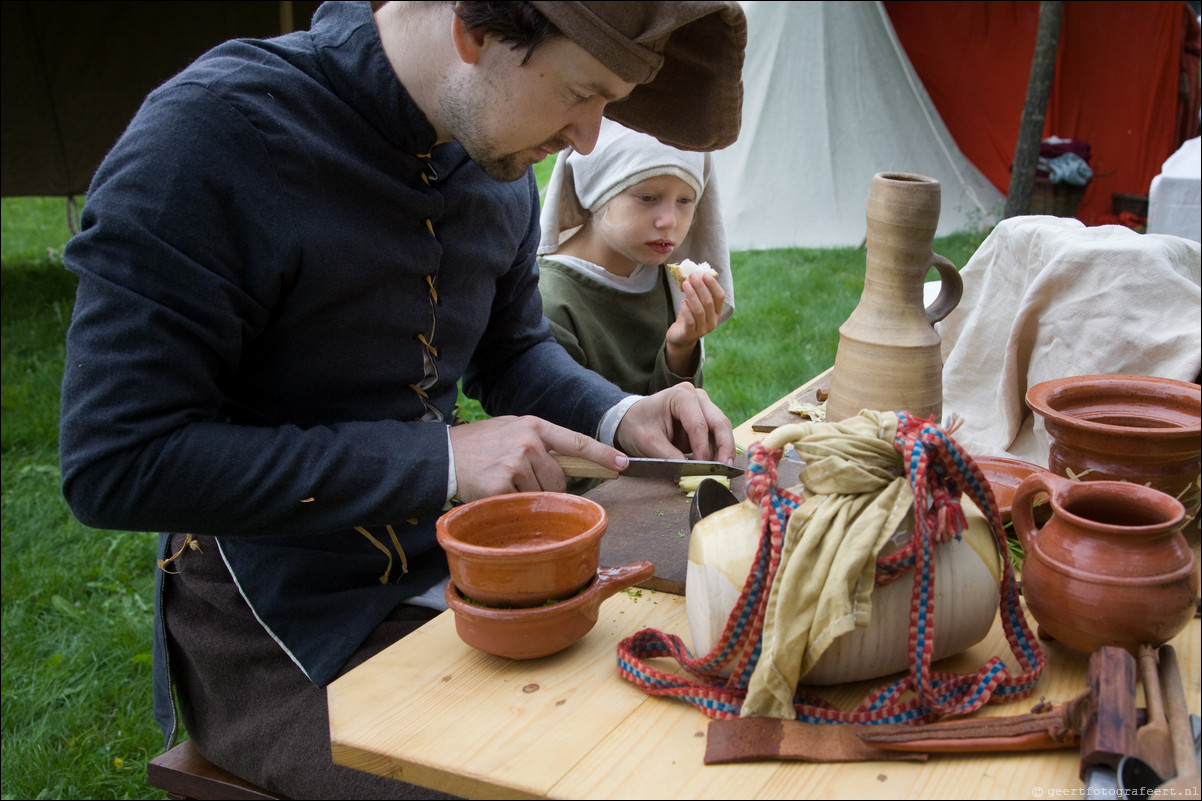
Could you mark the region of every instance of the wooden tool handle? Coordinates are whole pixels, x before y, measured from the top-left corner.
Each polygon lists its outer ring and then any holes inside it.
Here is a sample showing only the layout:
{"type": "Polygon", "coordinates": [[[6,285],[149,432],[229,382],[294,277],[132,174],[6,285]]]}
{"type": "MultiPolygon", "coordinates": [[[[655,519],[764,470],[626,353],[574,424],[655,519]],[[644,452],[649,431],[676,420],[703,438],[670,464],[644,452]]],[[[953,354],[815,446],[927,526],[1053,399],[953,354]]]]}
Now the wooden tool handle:
{"type": "Polygon", "coordinates": [[[616,478],[619,474],[618,472],[581,457],[566,456],[553,452],[554,457],[564,472],[565,476],[575,477],[609,479],[616,478]]]}
{"type": "Polygon", "coordinates": [[[1162,779],[1174,775],[1174,761],[1170,729],[1165,713],[1162,692],[1162,683],[1159,677],[1156,648],[1149,644],[1141,644],[1138,649],[1139,671],[1140,680],[1143,685],[1147,711],[1147,722],[1136,730],[1138,754],[1162,779]]]}
{"type": "Polygon", "coordinates": [[[1143,644],[1139,648],[1139,667],[1140,677],[1143,682],[1149,722],[1154,722],[1163,718],[1165,714],[1158,669],[1156,650],[1151,645],[1143,644]]]}
{"type": "Polygon", "coordinates": [[[1123,648],[1115,646],[1102,646],[1091,655],[1088,675],[1091,711],[1082,727],[1080,776],[1084,778],[1089,767],[1096,765],[1105,765],[1115,769],[1123,756],[1137,755],[1136,662],[1134,656],[1123,648]]]}
{"type": "Polygon", "coordinates": [[[1172,741],[1174,763],[1178,778],[1197,776],[1196,760],[1192,728],[1179,666],[1174,648],[1166,644],[1159,649],[1159,678],[1172,741]]]}

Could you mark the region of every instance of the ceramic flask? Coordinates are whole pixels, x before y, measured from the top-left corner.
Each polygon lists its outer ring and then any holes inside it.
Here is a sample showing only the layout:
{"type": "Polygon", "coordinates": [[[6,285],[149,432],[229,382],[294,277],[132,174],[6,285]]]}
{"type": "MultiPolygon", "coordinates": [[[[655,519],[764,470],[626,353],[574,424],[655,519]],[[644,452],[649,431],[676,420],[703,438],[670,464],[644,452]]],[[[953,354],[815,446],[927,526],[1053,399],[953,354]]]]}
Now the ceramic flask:
{"type": "Polygon", "coordinates": [[[957,307],[963,291],[959,273],[950,261],[930,250],[940,215],[941,195],[939,182],[926,176],[904,173],[879,173],[872,178],[867,205],[866,269],[863,293],[856,308],[839,330],[840,336],[826,410],[826,421],[834,422],[855,416],[860,410],[907,411],[924,418],[934,415],[937,422],[942,415],[942,367],[941,340],[933,325],[957,307]],[[924,306],[923,285],[929,268],[937,268],[942,282],[940,294],[928,309],[924,306]]]}
{"type": "Polygon", "coordinates": [[[1135,656],[1141,643],[1159,647],[1180,632],[1194,616],[1199,587],[1194,554],[1181,532],[1185,511],[1180,501],[1156,489],[1126,481],[1075,481],[1045,471],[1026,478],[1016,490],[1012,510],[1013,525],[1025,552],[1021,575],[1023,596],[1029,611],[1038,623],[1040,637],[1054,639],[1085,654],[1105,645],[1123,647],[1135,656]],[[1051,518],[1041,527],[1036,525],[1032,503],[1045,491],[1050,498],[1051,518]]]}

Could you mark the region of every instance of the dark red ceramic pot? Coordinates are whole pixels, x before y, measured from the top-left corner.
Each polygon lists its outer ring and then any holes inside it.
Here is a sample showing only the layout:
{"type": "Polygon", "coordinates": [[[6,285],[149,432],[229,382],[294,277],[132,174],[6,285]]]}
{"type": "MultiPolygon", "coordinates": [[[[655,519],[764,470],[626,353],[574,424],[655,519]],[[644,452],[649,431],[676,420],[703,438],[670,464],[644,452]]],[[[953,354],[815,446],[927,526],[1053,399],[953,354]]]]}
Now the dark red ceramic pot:
{"type": "Polygon", "coordinates": [[[973,460],[989,482],[999,508],[1002,524],[1009,523],[1011,519],[1011,506],[1014,492],[1024,479],[1042,469],[1034,464],[1016,459],[1000,457],[982,457],[974,456],[973,460]]]}
{"type": "Polygon", "coordinates": [[[1124,480],[1152,486],[1182,501],[1187,522],[1197,517],[1202,490],[1202,389],[1196,384],[1164,378],[1129,375],[1090,375],[1062,378],[1037,384],[1026,393],[1027,405],[1042,418],[1050,440],[1048,469],[1055,474],[1087,480],[1124,480]]]}

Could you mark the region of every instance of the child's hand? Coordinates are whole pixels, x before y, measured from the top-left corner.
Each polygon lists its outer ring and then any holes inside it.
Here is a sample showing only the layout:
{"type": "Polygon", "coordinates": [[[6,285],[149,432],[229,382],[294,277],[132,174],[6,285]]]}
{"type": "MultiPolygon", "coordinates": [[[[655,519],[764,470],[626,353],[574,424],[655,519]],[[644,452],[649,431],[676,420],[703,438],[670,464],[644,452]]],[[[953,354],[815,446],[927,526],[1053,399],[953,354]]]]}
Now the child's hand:
{"type": "Polygon", "coordinates": [[[681,302],[676,320],[669,328],[666,335],[666,357],[669,368],[678,375],[691,375],[695,370],[697,342],[704,336],[712,332],[717,326],[725,297],[725,293],[715,277],[708,274],[692,274],[683,285],[684,297],[681,302]]]}

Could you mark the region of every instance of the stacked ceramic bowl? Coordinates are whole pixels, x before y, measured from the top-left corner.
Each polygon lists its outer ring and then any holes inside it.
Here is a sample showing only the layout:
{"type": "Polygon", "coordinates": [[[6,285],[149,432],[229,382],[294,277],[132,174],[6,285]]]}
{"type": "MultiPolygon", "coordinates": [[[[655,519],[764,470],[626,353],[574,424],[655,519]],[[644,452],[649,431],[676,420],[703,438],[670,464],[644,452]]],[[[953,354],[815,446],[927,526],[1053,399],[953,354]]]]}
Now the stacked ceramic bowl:
{"type": "Polygon", "coordinates": [[[590,499],[565,493],[531,492],[496,496],[461,505],[442,516],[437,523],[437,538],[447,556],[451,579],[446,590],[446,601],[455,614],[457,632],[464,642],[489,654],[515,659],[530,659],[549,655],[569,647],[592,629],[602,600],[653,575],[655,569],[648,561],[617,568],[599,568],[600,544],[609,520],[604,508],[590,499]]]}

